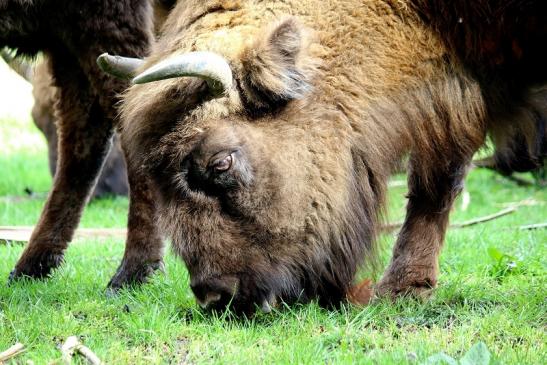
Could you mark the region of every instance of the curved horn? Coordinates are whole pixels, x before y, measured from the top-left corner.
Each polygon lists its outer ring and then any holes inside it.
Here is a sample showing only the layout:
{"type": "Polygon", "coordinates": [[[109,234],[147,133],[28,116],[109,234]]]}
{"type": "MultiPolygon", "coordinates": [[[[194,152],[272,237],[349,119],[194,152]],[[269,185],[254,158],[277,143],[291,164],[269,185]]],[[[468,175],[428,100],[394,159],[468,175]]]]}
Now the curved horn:
{"type": "Polygon", "coordinates": [[[117,56],[112,56],[107,53],[102,53],[97,59],[97,63],[101,69],[106,73],[119,78],[128,80],[134,77],[138,68],[144,64],[144,61],[141,59],[117,56]]]}
{"type": "Polygon", "coordinates": [[[204,79],[214,95],[220,95],[232,87],[233,78],[231,69],[226,59],[216,53],[208,52],[191,52],[185,54],[172,57],[158,63],[143,72],[133,79],[134,84],[139,84],[172,78],[188,76],[197,77],[204,79]]]}

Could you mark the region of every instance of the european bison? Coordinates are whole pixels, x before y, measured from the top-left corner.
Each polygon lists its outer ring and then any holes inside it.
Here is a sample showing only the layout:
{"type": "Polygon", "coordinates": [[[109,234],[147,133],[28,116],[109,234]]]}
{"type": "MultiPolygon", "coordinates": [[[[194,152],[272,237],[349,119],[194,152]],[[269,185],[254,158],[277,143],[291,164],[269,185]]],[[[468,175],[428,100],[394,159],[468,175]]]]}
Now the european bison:
{"type": "MultiPolygon", "coordinates": [[[[547,167],[545,163],[547,159],[547,121],[544,116],[547,115],[547,88],[543,88],[533,93],[533,100],[536,100],[535,105],[530,105],[526,112],[530,112],[535,120],[535,127],[527,132],[532,135],[526,136],[521,131],[517,129],[511,134],[504,136],[505,141],[498,141],[494,155],[473,162],[475,166],[491,169],[505,176],[511,177],[514,172],[531,172],[539,186],[547,184],[547,167]]],[[[519,183],[525,183],[527,181],[514,178],[519,183]]]]}
{"type": "MultiPolygon", "coordinates": [[[[56,88],[53,84],[53,80],[49,68],[49,62],[45,59],[34,66],[24,60],[13,58],[12,54],[6,50],[1,50],[1,54],[6,63],[16,72],[27,81],[32,84],[34,103],[31,114],[35,124],[44,135],[48,146],[49,168],[52,178],[55,174],[58,157],[57,149],[58,145],[57,131],[54,113],[54,106],[56,99],[56,88]]],[[[99,198],[108,195],[128,195],[128,189],[127,176],[125,163],[118,137],[114,136],[113,145],[107,156],[92,194],[92,198],[99,198]]]]}
{"type": "MultiPolygon", "coordinates": [[[[322,305],[335,304],[346,298],[357,269],[366,262],[373,262],[379,217],[385,200],[386,180],[399,159],[408,155],[410,163],[407,217],[395,245],[391,263],[375,289],[378,296],[424,293],[437,284],[439,256],[447,226],[449,211],[463,183],[469,163],[490,130],[501,136],[510,127],[528,131],[535,120],[527,112],[532,88],[547,81],[543,48],[547,40],[547,3],[541,1],[419,0],[258,1],[188,0],[179,2],[166,21],[164,32],[124,98],[122,142],[127,146],[128,159],[152,178],[163,228],[189,269],[193,293],[204,308],[225,308],[228,304],[237,312],[252,313],[257,306],[267,312],[279,298],[287,302],[317,298],[322,305]]],[[[105,55],[99,61],[112,72],[125,63],[118,59],[111,65],[105,55]]],[[[150,256],[127,247],[126,254],[150,256]]]]}
{"type": "MultiPolygon", "coordinates": [[[[34,122],[47,139],[48,147],[49,168],[52,178],[55,174],[58,156],[57,147],[58,143],[56,123],[54,113],[54,107],[57,97],[57,92],[51,72],[50,62],[46,58],[34,66],[21,58],[14,58],[13,54],[6,50],[0,50],[1,56],[18,74],[33,85],[33,96],[35,102],[32,111],[32,115],[34,122]]],[[[106,158],[91,197],[100,197],[111,194],[118,195],[128,195],[128,185],[126,167],[120,143],[116,135],[113,140],[113,145],[106,158]]],[[[170,9],[174,4],[175,0],[152,0],[154,26],[158,35],[170,9]]]]}
{"type": "MultiPolygon", "coordinates": [[[[51,63],[51,70],[55,85],[58,89],[58,101],[56,105],[57,126],[59,131],[59,161],[52,188],[39,221],[29,242],[9,278],[16,279],[25,276],[37,278],[44,277],[62,262],[63,254],[78,222],[85,203],[94,185],[105,156],[109,150],[118,111],[114,107],[118,100],[117,95],[127,87],[127,82],[106,75],[97,67],[96,58],[104,51],[142,58],[148,51],[153,37],[152,10],[149,0],[91,0],[82,2],[66,0],[0,0],[0,46],[16,49],[19,54],[31,56],[42,50],[51,63]]],[[[153,199],[148,192],[146,177],[142,176],[136,166],[128,163],[128,178],[131,188],[127,246],[148,254],[125,257],[125,262],[131,265],[121,266],[109,286],[114,288],[136,281],[144,280],[147,274],[161,266],[161,239],[154,223],[153,199]]]]}

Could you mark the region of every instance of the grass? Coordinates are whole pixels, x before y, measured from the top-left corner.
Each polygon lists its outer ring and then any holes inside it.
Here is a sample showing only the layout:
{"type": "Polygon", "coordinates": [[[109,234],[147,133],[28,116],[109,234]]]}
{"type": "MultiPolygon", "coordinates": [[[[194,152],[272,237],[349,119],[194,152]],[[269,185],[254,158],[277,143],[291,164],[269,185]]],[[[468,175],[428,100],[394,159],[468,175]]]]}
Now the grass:
{"type": "MultiPolygon", "coordinates": [[[[259,315],[249,320],[235,320],[228,314],[212,316],[201,313],[197,308],[188,285],[188,275],[181,261],[169,253],[166,258],[167,274],[154,277],[151,283],[113,298],[105,297],[104,288],[123,255],[123,240],[77,240],[68,248],[65,265],[46,281],[23,281],[8,287],[4,282],[23,249],[21,244],[0,244],[0,351],[17,342],[25,343],[28,350],[12,362],[24,364],[28,359],[37,364],[61,362],[60,344],[70,335],[77,335],[108,364],[203,363],[238,364],[270,363],[291,364],[343,363],[378,364],[418,364],[426,362],[430,356],[443,352],[459,359],[475,344],[482,340],[492,355],[491,364],[546,364],[547,290],[546,282],[547,230],[525,231],[517,229],[520,225],[547,221],[546,193],[538,187],[520,187],[487,171],[472,171],[466,184],[472,201],[467,211],[462,211],[458,200],[451,220],[457,222],[496,212],[516,202],[530,201],[512,214],[493,221],[467,228],[449,230],[442,256],[439,287],[429,301],[421,302],[405,299],[393,303],[379,302],[364,308],[345,306],[338,310],[324,310],[314,303],[280,308],[269,315],[259,315]]],[[[36,222],[50,184],[44,142],[28,120],[0,120],[0,172],[0,225],[30,225],[36,222]]],[[[93,201],[86,210],[81,223],[86,227],[124,227],[126,220],[127,198],[93,201]]],[[[391,188],[390,220],[400,220],[404,215],[404,188],[391,188]]],[[[381,237],[385,245],[384,261],[388,260],[392,234],[381,237]]]]}

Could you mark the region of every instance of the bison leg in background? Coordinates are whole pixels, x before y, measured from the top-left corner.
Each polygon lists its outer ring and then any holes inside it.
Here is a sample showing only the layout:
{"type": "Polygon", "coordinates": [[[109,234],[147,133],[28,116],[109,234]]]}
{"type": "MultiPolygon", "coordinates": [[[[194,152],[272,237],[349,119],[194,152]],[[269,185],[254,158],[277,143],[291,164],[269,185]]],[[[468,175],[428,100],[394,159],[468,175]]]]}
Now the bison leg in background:
{"type": "Polygon", "coordinates": [[[156,210],[155,205],[147,179],[141,172],[140,169],[136,168],[128,161],[128,175],[130,187],[130,202],[128,222],[128,233],[125,251],[123,259],[117,271],[108,284],[109,290],[116,291],[122,287],[145,282],[149,276],[158,269],[163,270],[163,243],[155,223],[155,217],[156,210]]]}
{"type": "MultiPolygon", "coordinates": [[[[54,114],[54,106],[58,96],[53,82],[49,61],[46,57],[42,62],[38,63],[35,68],[31,78],[26,80],[32,83],[33,90],[34,104],[32,111],[32,115],[35,125],[41,130],[45,137],[48,144],[48,152],[49,164],[51,176],[55,175],[58,154],[57,149],[58,145],[57,130],[54,114]]],[[[100,198],[109,194],[118,195],[128,195],[128,184],[125,163],[119,140],[115,135],[112,149],[107,156],[93,193],[92,198],[100,198]]]]}
{"type": "Polygon", "coordinates": [[[109,148],[113,132],[113,123],[111,118],[105,113],[98,96],[91,91],[90,82],[76,58],[68,56],[69,52],[63,52],[63,57],[52,57],[53,72],[60,95],[58,106],[59,150],[59,161],[53,185],[38,223],[34,230],[29,242],[10,277],[12,279],[24,276],[39,278],[45,277],[62,262],[64,251],[71,240],[88,197],[95,182],[109,148]]]}
{"type": "Polygon", "coordinates": [[[435,172],[429,177],[433,179],[427,188],[423,183],[423,178],[413,167],[417,162],[411,162],[408,180],[409,188],[406,218],[395,245],[390,265],[376,288],[376,295],[381,296],[393,296],[408,294],[420,296],[427,293],[430,289],[436,286],[439,269],[438,260],[443,243],[448,223],[449,214],[452,204],[462,188],[468,165],[471,161],[471,157],[450,164],[449,170],[442,173],[435,172]]]}
{"type": "Polygon", "coordinates": [[[394,247],[391,263],[376,288],[376,295],[381,296],[394,296],[407,294],[423,295],[437,284],[439,255],[442,248],[448,223],[449,213],[455,199],[462,189],[465,176],[474,154],[483,144],[486,137],[487,122],[486,104],[481,97],[481,92],[477,84],[469,79],[448,75],[437,82],[426,85],[424,90],[415,91],[415,96],[408,99],[413,103],[412,112],[405,115],[411,121],[408,138],[412,141],[408,175],[408,200],[405,220],[394,247]]]}

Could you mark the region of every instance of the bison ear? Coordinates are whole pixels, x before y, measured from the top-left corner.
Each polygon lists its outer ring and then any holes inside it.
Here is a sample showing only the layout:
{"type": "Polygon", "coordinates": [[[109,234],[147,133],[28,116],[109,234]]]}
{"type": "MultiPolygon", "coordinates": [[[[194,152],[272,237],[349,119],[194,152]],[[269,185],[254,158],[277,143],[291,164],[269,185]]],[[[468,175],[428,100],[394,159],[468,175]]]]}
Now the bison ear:
{"type": "Polygon", "coordinates": [[[243,67],[240,78],[240,86],[243,101],[246,107],[254,111],[271,112],[285,105],[289,101],[301,98],[311,90],[310,83],[316,64],[312,58],[307,56],[308,32],[296,19],[291,17],[275,24],[267,29],[264,36],[260,36],[258,40],[250,47],[244,51],[241,58],[243,67]]]}

